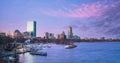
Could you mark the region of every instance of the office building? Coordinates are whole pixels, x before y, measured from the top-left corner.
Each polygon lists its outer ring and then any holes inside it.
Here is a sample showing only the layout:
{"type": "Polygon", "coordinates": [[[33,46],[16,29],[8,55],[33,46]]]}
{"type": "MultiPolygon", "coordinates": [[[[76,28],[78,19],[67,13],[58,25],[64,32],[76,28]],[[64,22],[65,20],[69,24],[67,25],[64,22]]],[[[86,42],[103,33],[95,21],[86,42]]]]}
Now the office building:
{"type": "Polygon", "coordinates": [[[54,34],[52,33],[45,32],[44,36],[46,40],[47,39],[54,39],[54,34]]]}
{"type": "Polygon", "coordinates": [[[49,39],[54,39],[54,33],[49,33],[49,39]]]}
{"type": "Polygon", "coordinates": [[[65,35],[65,32],[63,30],[62,34],[65,35]]]}
{"type": "Polygon", "coordinates": [[[60,34],[56,34],[56,39],[60,39],[60,34]]]}
{"type": "Polygon", "coordinates": [[[46,32],[44,34],[45,39],[49,39],[49,34],[50,33],[46,32]]]}
{"type": "Polygon", "coordinates": [[[73,27],[69,26],[67,32],[68,33],[67,37],[68,39],[72,39],[73,37],[72,28],[73,27]]]}
{"type": "Polygon", "coordinates": [[[30,21],[28,22],[27,23],[27,33],[28,31],[31,38],[35,38],[36,36],[36,21],[30,21]]]}
{"type": "Polygon", "coordinates": [[[26,38],[31,38],[31,36],[29,32],[23,32],[23,37],[26,38]]]}
{"type": "Polygon", "coordinates": [[[66,35],[62,34],[60,34],[60,39],[66,39],[66,35]]]}

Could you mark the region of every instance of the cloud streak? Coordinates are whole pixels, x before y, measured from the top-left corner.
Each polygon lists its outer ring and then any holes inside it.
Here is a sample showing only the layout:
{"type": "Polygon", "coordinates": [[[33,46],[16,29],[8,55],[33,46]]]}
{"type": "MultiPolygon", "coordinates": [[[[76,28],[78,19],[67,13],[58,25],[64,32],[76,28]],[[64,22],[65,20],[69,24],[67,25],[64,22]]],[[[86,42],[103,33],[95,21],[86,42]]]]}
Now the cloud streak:
{"type": "Polygon", "coordinates": [[[104,33],[106,35],[111,36],[120,37],[120,29],[119,31],[120,27],[120,24],[119,26],[120,22],[120,1],[114,5],[115,6],[111,8],[106,12],[99,18],[98,17],[99,20],[95,22],[94,23],[96,28],[100,28],[97,30],[100,31],[104,33]]]}
{"type": "Polygon", "coordinates": [[[73,4],[69,5],[74,9],[70,9],[67,7],[65,7],[61,9],[54,10],[50,9],[45,11],[42,11],[40,12],[46,15],[59,17],[63,17],[76,18],[88,18],[101,16],[103,13],[109,9],[109,7],[115,7],[115,3],[112,2],[112,5],[109,5],[109,4],[98,1],[99,2],[89,3],[79,5],[73,4]]]}
{"type": "MultiPolygon", "coordinates": [[[[104,12],[103,13],[102,15],[94,20],[89,22],[88,24],[88,22],[84,23],[82,23],[82,22],[78,20],[79,21],[73,21],[76,23],[71,25],[73,25],[73,26],[81,32],[85,31],[83,32],[86,33],[86,36],[95,36],[102,37],[100,36],[111,37],[120,37],[120,24],[119,26],[120,22],[120,2],[119,0],[116,4],[115,2],[114,6],[110,7],[104,12]]],[[[81,33],[81,35],[85,35],[83,34],[81,33]]],[[[112,5],[114,4],[112,4],[110,4],[112,5]]]]}

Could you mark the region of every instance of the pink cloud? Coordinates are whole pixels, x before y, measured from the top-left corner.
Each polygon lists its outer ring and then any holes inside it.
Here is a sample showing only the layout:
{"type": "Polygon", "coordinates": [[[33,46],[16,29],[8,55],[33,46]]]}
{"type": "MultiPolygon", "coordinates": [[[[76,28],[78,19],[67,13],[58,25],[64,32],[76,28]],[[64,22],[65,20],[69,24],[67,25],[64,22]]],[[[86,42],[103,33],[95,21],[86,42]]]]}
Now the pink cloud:
{"type": "Polygon", "coordinates": [[[73,4],[69,5],[73,8],[74,6],[74,9],[69,9],[66,7],[62,8],[64,9],[55,10],[51,10],[43,11],[42,13],[47,15],[60,17],[64,17],[77,18],[87,18],[101,16],[105,11],[109,9],[109,7],[115,7],[115,5],[112,1],[112,3],[110,6],[107,2],[107,4],[105,3],[99,2],[96,2],[92,3],[79,5],[73,4]]]}

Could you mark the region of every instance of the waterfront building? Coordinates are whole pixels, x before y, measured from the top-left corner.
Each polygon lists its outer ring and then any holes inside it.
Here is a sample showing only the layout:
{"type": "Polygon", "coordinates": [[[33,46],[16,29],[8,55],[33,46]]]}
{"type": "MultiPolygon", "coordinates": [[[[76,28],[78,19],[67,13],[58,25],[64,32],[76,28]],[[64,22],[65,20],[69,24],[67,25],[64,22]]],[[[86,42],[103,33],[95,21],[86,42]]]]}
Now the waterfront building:
{"type": "Polygon", "coordinates": [[[68,35],[67,36],[68,39],[72,39],[73,37],[72,28],[73,27],[69,26],[67,32],[68,35]]]}
{"type": "Polygon", "coordinates": [[[60,39],[60,34],[56,34],[56,39],[60,39]]]}
{"type": "Polygon", "coordinates": [[[53,33],[49,33],[49,39],[54,39],[54,34],[53,33]]]}
{"type": "Polygon", "coordinates": [[[27,23],[27,33],[28,31],[31,38],[35,38],[36,36],[36,21],[30,21],[28,22],[27,23]]]}
{"type": "Polygon", "coordinates": [[[65,35],[65,32],[63,30],[62,34],[65,35]]]}
{"type": "Polygon", "coordinates": [[[49,34],[50,33],[46,32],[44,34],[45,39],[49,39],[49,34]]]}
{"type": "Polygon", "coordinates": [[[18,30],[15,30],[14,33],[14,38],[16,39],[23,38],[23,37],[22,33],[18,30]]]}
{"type": "Polygon", "coordinates": [[[62,34],[60,34],[60,39],[66,39],[66,35],[62,34]]]}
{"type": "Polygon", "coordinates": [[[6,33],[2,32],[0,32],[0,36],[4,37],[5,35],[6,37],[6,33]]]}
{"type": "Polygon", "coordinates": [[[54,39],[54,34],[52,33],[45,32],[44,36],[46,40],[47,39],[54,39]]]}
{"type": "Polygon", "coordinates": [[[100,37],[99,40],[105,40],[105,37],[100,37]]]}
{"type": "Polygon", "coordinates": [[[75,36],[74,34],[73,39],[77,40],[81,38],[80,37],[76,35],[75,36]]]}
{"type": "Polygon", "coordinates": [[[31,36],[29,32],[23,32],[23,37],[26,38],[31,38],[31,36]]]}

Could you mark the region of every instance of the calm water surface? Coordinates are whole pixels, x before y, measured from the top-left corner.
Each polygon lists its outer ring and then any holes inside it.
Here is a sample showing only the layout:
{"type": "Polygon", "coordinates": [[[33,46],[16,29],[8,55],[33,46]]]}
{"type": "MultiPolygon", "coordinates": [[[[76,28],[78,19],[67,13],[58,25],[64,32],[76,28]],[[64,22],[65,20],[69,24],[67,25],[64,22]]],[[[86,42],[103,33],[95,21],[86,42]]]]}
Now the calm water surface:
{"type": "Polygon", "coordinates": [[[79,43],[76,43],[76,44],[78,47],[71,49],[65,49],[64,46],[66,45],[60,45],[52,44],[48,44],[52,47],[50,48],[45,49],[42,51],[46,51],[48,54],[48,56],[42,56],[32,55],[28,53],[23,54],[25,55],[21,54],[20,57],[20,62],[23,63],[120,63],[120,42],[105,42],[99,43],[101,42],[92,43],[88,43],[83,42],[79,43]]]}

